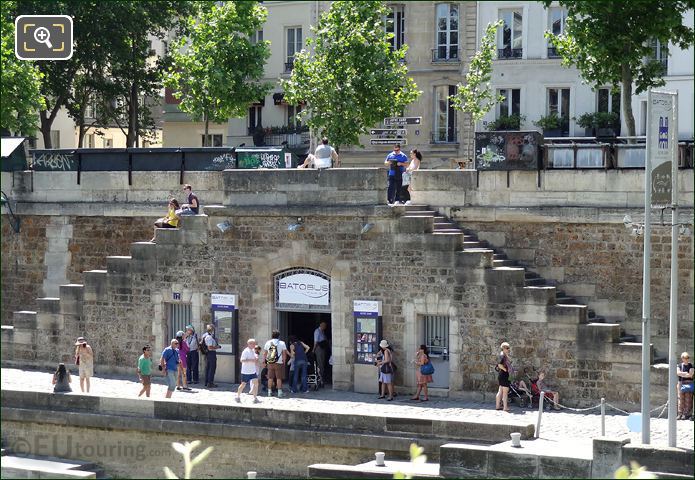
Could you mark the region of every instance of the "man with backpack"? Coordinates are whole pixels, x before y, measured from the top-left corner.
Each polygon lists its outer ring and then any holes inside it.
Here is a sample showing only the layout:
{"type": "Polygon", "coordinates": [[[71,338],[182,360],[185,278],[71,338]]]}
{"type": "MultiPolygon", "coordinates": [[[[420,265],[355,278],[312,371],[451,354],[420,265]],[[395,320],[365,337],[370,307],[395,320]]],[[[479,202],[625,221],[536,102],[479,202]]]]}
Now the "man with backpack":
{"type": "Polygon", "coordinates": [[[199,347],[200,353],[206,356],[205,379],[205,386],[209,388],[216,388],[217,386],[214,382],[214,378],[216,370],[216,365],[217,357],[216,350],[221,348],[217,340],[214,335],[214,326],[211,324],[207,324],[207,331],[203,336],[200,342],[199,347]]]}
{"type": "Polygon", "coordinates": [[[286,345],[284,341],[279,340],[280,334],[278,330],[272,330],[272,339],[265,343],[264,350],[264,362],[266,363],[268,374],[268,397],[272,396],[274,381],[277,380],[278,398],[285,396],[282,390],[282,380],[284,379],[285,361],[288,354],[286,345]]]}

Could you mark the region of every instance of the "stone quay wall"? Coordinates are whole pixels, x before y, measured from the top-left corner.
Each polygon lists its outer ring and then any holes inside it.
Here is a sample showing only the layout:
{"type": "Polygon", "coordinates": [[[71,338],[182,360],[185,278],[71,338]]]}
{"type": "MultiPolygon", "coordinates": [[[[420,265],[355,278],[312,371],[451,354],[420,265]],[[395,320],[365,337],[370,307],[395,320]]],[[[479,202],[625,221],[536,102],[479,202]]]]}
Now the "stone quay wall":
{"type": "MultiPolygon", "coordinates": [[[[594,306],[598,314],[618,323],[591,324],[584,309],[556,305],[556,288],[530,289],[525,285],[523,268],[495,269],[491,250],[466,249],[459,238],[432,234],[432,219],[410,218],[403,208],[386,208],[384,172],[378,169],[337,169],[323,172],[290,170],[205,172],[191,181],[206,206],[210,197],[222,205],[205,207],[205,215],[184,220],[183,229],[157,232],[157,244],[129,242],[148,239],[150,223],[163,214],[167,195],[181,196],[178,176],[155,171],[129,185],[114,173],[83,179],[79,187],[64,178],[50,183],[41,172],[20,172],[4,178],[23,224],[35,226],[13,234],[3,213],[3,264],[2,292],[19,292],[7,309],[3,304],[3,323],[16,329],[3,329],[3,344],[12,345],[2,360],[45,365],[70,358],[74,336],[87,333],[96,351],[98,368],[126,372],[144,341],[160,347],[166,342],[165,304],[179,291],[182,301],[192,303],[194,324],[200,329],[210,318],[210,292],[227,292],[239,295],[240,338],[267,338],[275,323],[273,275],[290,267],[312,268],[330,275],[335,388],[352,389],[354,372],[352,300],[375,299],[383,301],[384,335],[397,349],[398,385],[414,385],[414,367],[408,363],[422,337],[423,315],[450,316],[450,367],[448,396],[493,397],[497,380],[492,368],[500,341],[512,340],[516,367],[546,368],[568,404],[592,405],[601,397],[630,406],[639,400],[640,344],[620,343],[621,330],[629,330],[641,291],[640,242],[621,231],[624,213],[638,214],[638,172],[622,172],[612,180],[616,189],[635,188],[617,204],[598,206],[591,191],[584,195],[554,194],[555,206],[542,207],[549,193],[538,186],[537,172],[511,172],[510,184],[520,190],[513,206],[508,203],[513,192],[506,192],[506,172],[417,172],[414,200],[431,205],[532,270],[594,306]],[[62,267],[65,281],[55,298],[46,298],[46,279],[62,267]],[[46,239],[64,237],[65,255],[58,262],[46,239]],[[305,228],[291,233],[286,227],[302,216],[305,228]],[[224,234],[214,226],[225,219],[234,226],[224,234]],[[59,236],[49,227],[56,217],[63,220],[59,236]],[[32,281],[20,275],[20,270],[35,272],[32,281]],[[367,222],[376,225],[369,233],[360,233],[367,222]],[[99,231],[114,231],[114,223],[121,230],[101,237],[99,231]],[[99,259],[100,252],[116,256],[99,259]],[[12,310],[30,311],[9,316],[12,310]]],[[[683,242],[680,345],[692,350],[693,275],[691,239],[683,242]]],[[[550,184],[550,174],[562,174],[569,192],[576,174],[584,186],[605,184],[608,172],[541,172],[541,185],[550,184]]],[[[660,270],[655,277],[655,288],[663,288],[664,267],[668,271],[668,236],[662,235],[655,242],[660,270]]],[[[653,367],[653,402],[665,399],[665,370],[653,367]]],[[[692,186],[683,199],[686,215],[692,215],[692,186]]]]}

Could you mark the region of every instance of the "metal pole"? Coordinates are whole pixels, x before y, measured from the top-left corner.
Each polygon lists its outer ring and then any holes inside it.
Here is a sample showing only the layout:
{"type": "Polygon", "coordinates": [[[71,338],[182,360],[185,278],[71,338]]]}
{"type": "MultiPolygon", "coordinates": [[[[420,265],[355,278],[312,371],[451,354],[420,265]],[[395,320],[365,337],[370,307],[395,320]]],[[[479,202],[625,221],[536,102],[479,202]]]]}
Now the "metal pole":
{"type": "Polygon", "coordinates": [[[642,313],[642,375],[641,402],[642,444],[650,444],[650,400],[650,381],[649,377],[650,369],[650,317],[651,313],[650,298],[650,268],[651,246],[651,160],[650,153],[652,132],[651,111],[652,94],[650,88],[648,92],[647,113],[647,133],[645,149],[645,195],[644,203],[645,215],[643,261],[643,289],[642,294],[643,298],[642,313]]]}
{"type": "Polygon", "coordinates": [[[676,155],[672,155],[672,203],[671,258],[670,301],[669,344],[668,408],[668,447],[677,447],[677,434],[676,417],[677,413],[676,376],[677,341],[678,321],[678,216],[678,179],[677,150],[678,132],[677,128],[678,112],[678,97],[677,92],[674,98],[674,120],[670,135],[671,146],[676,155]]]}
{"type": "Polygon", "coordinates": [[[601,436],[605,438],[605,398],[601,397],[601,436]]]}
{"type": "Polygon", "coordinates": [[[539,403],[539,408],[537,422],[535,433],[535,438],[539,438],[541,422],[541,419],[543,410],[544,396],[544,392],[542,391],[540,392],[539,403]]]}

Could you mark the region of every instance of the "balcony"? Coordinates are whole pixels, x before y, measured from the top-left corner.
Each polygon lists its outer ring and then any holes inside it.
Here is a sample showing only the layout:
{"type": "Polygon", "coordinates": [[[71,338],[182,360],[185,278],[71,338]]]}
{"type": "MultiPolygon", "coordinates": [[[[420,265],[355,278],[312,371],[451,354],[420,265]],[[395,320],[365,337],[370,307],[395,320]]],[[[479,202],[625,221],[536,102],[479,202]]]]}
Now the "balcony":
{"type": "Polygon", "coordinates": [[[523,48],[511,48],[507,47],[507,48],[498,49],[498,59],[502,60],[511,59],[521,59],[523,52],[523,48]]]}
{"type": "Polygon", "coordinates": [[[556,48],[554,47],[548,47],[547,50],[547,58],[561,58],[560,54],[558,53],[556,48]]]}
{"type": "Polygon", "coordinates": [[[447,63],[456,64],[460,63],[460,49],[455,49],[443,46],[431,50],[432,54],[432,63],[447,63]]]}

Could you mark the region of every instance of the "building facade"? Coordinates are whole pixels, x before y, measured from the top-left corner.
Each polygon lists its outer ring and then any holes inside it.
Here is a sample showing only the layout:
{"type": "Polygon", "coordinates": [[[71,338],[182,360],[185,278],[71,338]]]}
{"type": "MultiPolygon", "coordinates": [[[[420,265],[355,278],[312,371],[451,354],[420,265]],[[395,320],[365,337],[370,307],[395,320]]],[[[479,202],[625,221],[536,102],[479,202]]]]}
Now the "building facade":
{"type": "MultiPolygon", "coordinates": [[[[584,136],[586,131],[577,124],[576,118],[583,114],[601,111],[620,113],[620,92],[611,91],[609,84],[594,91],[591,86],[584,83],[577,68],[564,68],[555,50],[544,36],[547,30],[559,35],[564,31],[567,14],[564,8],[556,4],[546,9],[540,2],[495,1],[491,2],[478,2],[478,40],[482,37],[487,25],[501,19],[504,23],[497,34],[497,58],[494,62],[492,84],[496,92],[504,96],[507,100],[498,104],[481,121],[477,127],[481,130],[486,128],[487,124],[506,115],[518,114],[526,118],[521,125],[521,130],[540,130],[533,124],[543,116],[553,112],[569,118],[569,123],[562,133],[566,136],[584,136]]],[[[693,138],[693,78],[694,52],[693,47],[683,50],[674,45],[662,46],[656,41],[653,46],[654,57],[663,63],[666,85],[659,90],[679,92],[679,137],[684,140],[693,138]]],[[[632,103],[637,135],[646,135],[646,92],[633,96],[632,103]]],[[[683,22],[688,26],[693,27],[693,10],[689,10],[683,22]]],[[[626,134],[625,120],[621,118],[621,134],[626,134]]]]}

